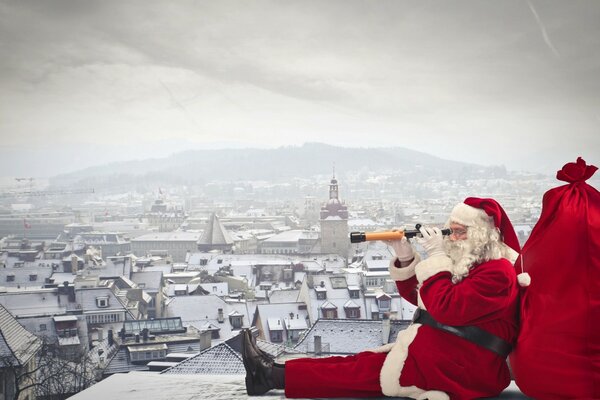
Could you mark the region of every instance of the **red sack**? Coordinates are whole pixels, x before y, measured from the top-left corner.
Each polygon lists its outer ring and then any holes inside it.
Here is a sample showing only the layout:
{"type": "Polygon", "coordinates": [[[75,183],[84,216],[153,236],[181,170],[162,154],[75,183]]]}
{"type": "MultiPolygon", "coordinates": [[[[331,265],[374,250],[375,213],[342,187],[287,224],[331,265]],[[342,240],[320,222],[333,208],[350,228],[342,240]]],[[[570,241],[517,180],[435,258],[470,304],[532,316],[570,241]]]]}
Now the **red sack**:
{"type": "Polygon", "coordinates": [[[511,364],[516,382],[523,393],[537,399],[600,399],[600,192],[585,182],[598,168],[587,164],[580,156],[575,163],[568,163],[557,174],[557,178],[569,184],[549,190],[544,196],[541,216],[531,233],[515,265],[517,273],[526,272],[530,275],[531,283],[521,291],[521,327],[515,348],[510,357],[511,364]]]}

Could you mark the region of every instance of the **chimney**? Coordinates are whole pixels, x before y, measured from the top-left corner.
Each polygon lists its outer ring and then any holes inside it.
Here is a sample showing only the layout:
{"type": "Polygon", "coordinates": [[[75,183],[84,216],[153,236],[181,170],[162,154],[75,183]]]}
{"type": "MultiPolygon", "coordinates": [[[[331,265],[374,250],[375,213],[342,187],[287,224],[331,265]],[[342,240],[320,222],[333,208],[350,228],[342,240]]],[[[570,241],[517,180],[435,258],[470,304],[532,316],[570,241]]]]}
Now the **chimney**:
{"type": "Polygon", "coordinates": [[[72,253],[71,256],[71,271],[73,275],[76,275],[78,270],[78,258],[76,254],[72,253]]]}
{"type": "Polygon", "coordinates": [[[75,289],[74,285],[69,285],[67,288],[68,297],[68,301],[72,303],[76,301],[75,296],[75,289]]]}
{"type": "Polygon", "coordinates": [[[149,334],[148,328],[144,328],[141,333],[142,333],[143,341],[146,342],[148,341],[148,332],[149,334]]]}
{"type": "Polygon", "coordinates": [[[114,340],[113,331],[114,330],[110,329],[108,331],[108,345],[111,346],[114,344],[114,340]]]}
{"type": "Polygon", "coordinates": [[[391,326],[390,320],[388,314],[384,312],[382,319],[382,343],[383,345],[388,344],[390,336],[391,326]]]}
{"type": "Polygon", "coordinates": [[[314,338],[314,352],[315,356],[320,355],[321,355],[322,351],[322,347],[321,336],[315,335],[314,338]]]}
{"type": "Polygon", "coordinates": [[[140,343],[140,336],[139,334],[135,334],[135,341],[136,343],[140,343]]]}
{"type": "Polygon", "coordinates": [[[223,323],[224,321],[223,309],[221,308],[219,308],[218,311],[218,317],[217,319],[219,323],[223,323]]]}

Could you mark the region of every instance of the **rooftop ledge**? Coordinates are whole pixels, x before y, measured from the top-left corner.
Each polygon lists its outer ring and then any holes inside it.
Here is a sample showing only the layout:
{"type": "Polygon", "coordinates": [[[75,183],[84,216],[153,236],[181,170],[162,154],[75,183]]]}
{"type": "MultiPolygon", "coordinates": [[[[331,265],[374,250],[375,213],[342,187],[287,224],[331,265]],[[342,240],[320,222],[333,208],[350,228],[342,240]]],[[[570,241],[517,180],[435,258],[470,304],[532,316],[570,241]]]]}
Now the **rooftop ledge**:
{"type": "MultiPolygon", "coordinates": [[[[69,398],[71,400],[94,400],[102,398],[113,399],[142,400],[176,400],[209,399],[223,400],[234,399],[263,399],[267,400],[280,399],[285,399],[283,390],[273,390],[262,396],[247,396],[243,375],[169,375],[143,371],[145,372],[130,372],[126,374],[115,374],[87,389],[69,398]]],[[[530,398],[521,393],[513,381],[509,387],[498,397],[487,399],[521,400],[530,398]]],[[[383,397],[379,399],[389,399],[389,397],[383,397]]]]}

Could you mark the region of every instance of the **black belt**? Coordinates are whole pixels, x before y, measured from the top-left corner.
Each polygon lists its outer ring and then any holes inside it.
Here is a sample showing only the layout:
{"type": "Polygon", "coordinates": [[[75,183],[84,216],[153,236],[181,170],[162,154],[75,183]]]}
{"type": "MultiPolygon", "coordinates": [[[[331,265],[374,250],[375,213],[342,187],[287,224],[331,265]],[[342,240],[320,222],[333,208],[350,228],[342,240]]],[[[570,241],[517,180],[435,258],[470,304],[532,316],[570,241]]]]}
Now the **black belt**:
{"type": "Polygon", "coordinates": [[[470,341],[491,351],[505,358],[509,355],[512,349],[512,345],[501,338],[475,326],[453,326],[442,324],[437,321],[425,310],[417,308],[413,316],[413,322],[428,325],[435,328],[455,335],[470,341]]]}

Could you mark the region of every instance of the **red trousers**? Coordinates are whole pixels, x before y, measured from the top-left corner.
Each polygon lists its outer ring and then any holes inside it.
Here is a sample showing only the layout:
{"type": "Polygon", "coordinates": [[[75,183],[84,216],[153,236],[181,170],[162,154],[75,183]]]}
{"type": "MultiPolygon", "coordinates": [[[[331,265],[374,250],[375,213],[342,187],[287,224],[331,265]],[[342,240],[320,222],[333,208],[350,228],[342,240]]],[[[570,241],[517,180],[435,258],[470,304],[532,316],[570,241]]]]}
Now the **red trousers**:
{"type": "Polygon", "coordinates": [[[306,358],[287,361],[285,365],[285,395],[289,398],[308,398],[363,397],[383,397],[380,384],[380,372],[387,355],[387,353],[362,352],[355,355],[343,357],[339,356],[320,358],[306,358]]]}

